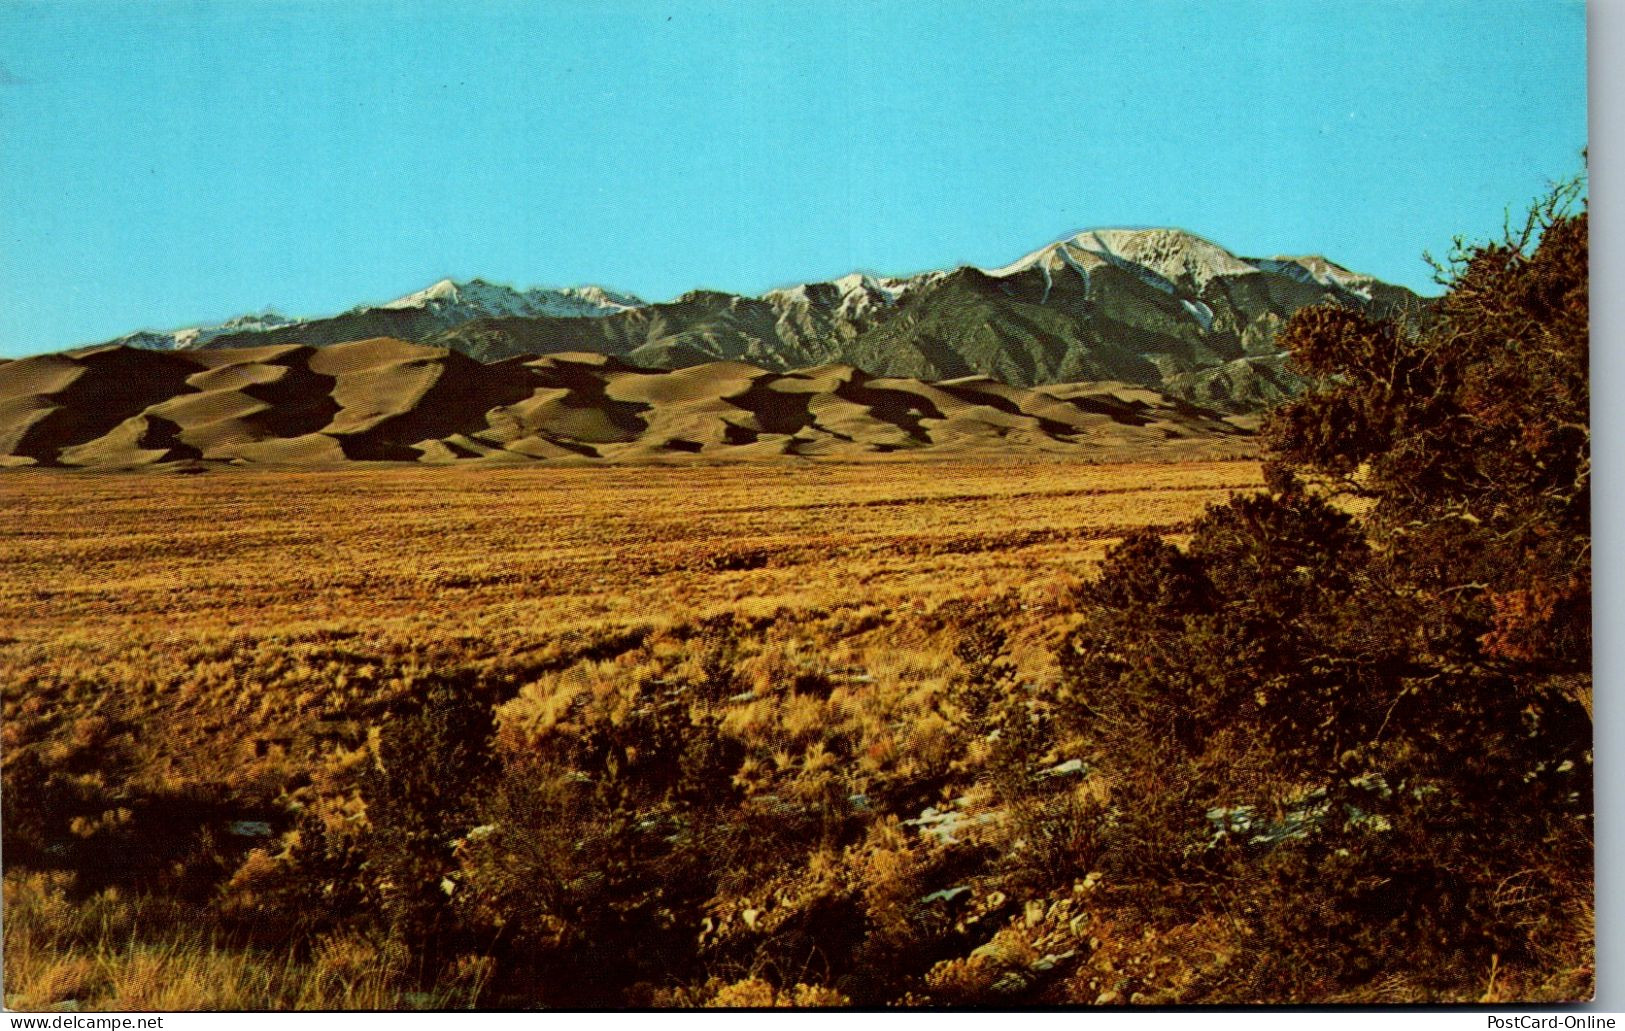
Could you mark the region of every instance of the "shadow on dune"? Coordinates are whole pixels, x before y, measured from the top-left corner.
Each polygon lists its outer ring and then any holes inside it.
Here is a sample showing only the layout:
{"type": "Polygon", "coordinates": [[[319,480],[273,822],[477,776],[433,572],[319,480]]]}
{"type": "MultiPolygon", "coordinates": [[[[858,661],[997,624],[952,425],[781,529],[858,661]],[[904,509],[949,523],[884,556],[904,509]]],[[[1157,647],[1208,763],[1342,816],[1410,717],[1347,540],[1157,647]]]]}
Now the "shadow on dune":
{"type": "Polygon", "coordinates": [[[1000,394],[989,391],[980,391],[973,388],[938,384],[937,388],[970,405],[983,405],[1012,416],[1034,420],[1043,433],[1053,436],[1063,436],[1078,432],[1076,428],[1024,410],[1013,400],[1000,394]]]}
{"type": "Polygon", "coordinates": [[[336,377],[315,372],[307,365],[313,349],[302,348],[275,362],[288,370],[272,382],[251,384],[240,388],[241,392],[270,406],[269,412],[254,416],[256,422],[279,437],[295,437],[320,431],[330,424],[341,408],[333,396],[336,377]]]}
{"type": "Polygon", "coordinates": [[[930,439],[921,424],[922,419],[944,419],[944,415],[936,405],[927,399],[906,391],[875,388],[853,382],[840,384],[832,393],[839,398],[869,409],[875,418],[900,428],[911,437],[924,442],[930,439]]]}
{"type": "Polygon", "coordinates": [[[118,347],[77,356],[73,359],[85,370],[63,389],[47,395],[57,407],[27,429],[11,453],[32,459],[43,465],[60,465],[63,450],[99,440],[128,419],[165,400],[191,390],[186,379],[199,371],[198,366],[188,359],[171,354],[118,347]]]}
{"type": "Polygon", "coordinates": [[[825,456],[933,448],[999,447],[1045,450],[1155,447],[1162,439],[1244,437],[1249,433],[1217,413],[1150,392],[1124,392],[1121,383],[1070,383],[1042,389],[1013,387],[985,378],[935,382],[873,377],[851,366],[829,365],[776,374],[738,361],[672,371],[643,368],[617,358],[589,353],[523,356],[486,364],[456,352],[385,338],[317,348],[288,346],[228,352],[174,353],[110,347],[0,366],[0,457],[12,465],[134,467],[198,461],[320,465],[357,461],[393,462],[635,460],[665,452],[719,452],[745,459],[780,455],[825,456]]]}
{"type": "Polygon", "coordinates": [[[793,435],[817,422],[808,409],[813,393],[794,393],[774,389],[772,377],[759,377],[752,380],[747,390],[724,399],[730,403],[751,413],[764,433],[793,435]]]}
{"type": "Polygon", "coordinates": [[[488,366],[453,351],[440,360],[439,376],[410,410],[388,418],[363,431],[336,435],[346,457],[355,460],[416,461],[424,456],[415,445],[452,436],[477,434],[488,429],[487,412],[516,403],[532,395],[537,384],[528,371],[509,362],[488,366]]]}

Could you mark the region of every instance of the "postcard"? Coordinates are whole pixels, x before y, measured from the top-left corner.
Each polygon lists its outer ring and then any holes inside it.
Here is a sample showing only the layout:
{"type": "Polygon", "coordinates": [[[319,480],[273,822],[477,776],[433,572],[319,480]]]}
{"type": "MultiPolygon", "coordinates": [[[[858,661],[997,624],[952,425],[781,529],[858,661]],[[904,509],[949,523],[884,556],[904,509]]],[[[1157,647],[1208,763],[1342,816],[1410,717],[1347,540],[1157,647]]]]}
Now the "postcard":
{"type": "Polygon", "coordinates": [[[45,3],[0,4],[0,564],[5,1008],[17,1011],[438,1011],[1186,1007],[1577,1003],[1595,994],[1586,9],[1575,2],[872,3],[239,2],[45,3]]]}

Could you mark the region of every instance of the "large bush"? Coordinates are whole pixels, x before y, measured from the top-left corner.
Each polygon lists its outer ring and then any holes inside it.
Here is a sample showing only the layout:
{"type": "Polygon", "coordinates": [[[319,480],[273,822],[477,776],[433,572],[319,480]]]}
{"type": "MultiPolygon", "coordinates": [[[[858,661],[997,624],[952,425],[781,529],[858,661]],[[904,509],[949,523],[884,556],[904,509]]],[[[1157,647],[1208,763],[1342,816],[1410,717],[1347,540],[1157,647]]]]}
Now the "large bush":
{"type": "Polygon", "coordinates": [[[1137,884],[1128,901],[1166,922],[1219,906],[1254,943],[1255,976],[1279,978],[1287,994],[1310,998],[1395,970],[1422,982],[1583,945],[1591,877],[1587,218],[1578,186],[1561,187],[1504,241],[1459,249],[1442,271],[1448,292],[1420,322],[1382,324],[1334,306],[1300,311],[1281,336],[1314,388],[1276,411],[1266,427],[1269,491],[1210,509],[1182,548],[1146,533],[1120,543],[1082,594],[1081,619],[1061,648],[1062,702],[1114,790],[1088,861],[1137,884]]]}

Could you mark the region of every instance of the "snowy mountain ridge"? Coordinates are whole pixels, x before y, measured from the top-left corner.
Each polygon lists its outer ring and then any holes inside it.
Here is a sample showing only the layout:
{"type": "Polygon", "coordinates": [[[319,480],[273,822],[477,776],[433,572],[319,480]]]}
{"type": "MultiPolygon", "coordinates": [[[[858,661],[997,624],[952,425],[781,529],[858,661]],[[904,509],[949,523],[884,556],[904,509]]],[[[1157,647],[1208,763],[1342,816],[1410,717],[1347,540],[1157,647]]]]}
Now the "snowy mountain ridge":
{"type": "Polygon", "coordinates": [[[471,317],[598,317],[644,306],[644,302],[632,295],[613,292],[594,285],[556,289],[534,288],[522,291],[476,278],[465,282],[443,279],[425,289],[377,306],[360,306],[353,311],[365,311],[369,307],[397,310],[419,308],[441,313],[456,311],[471,317]]]}
{"type": "MultiPolygon", "coordinates": [[[[1000,268],[970,267],[1000,281],[1034,271],[1042,276],[1046,301],[1057,274],[1080,277],[1085,297],[1090,293],[1092,272],[1110,266],[1128,273],[1163,294],[1177,298],[1191,318],[1207,329],[1213,316],[1210,307],[1198,298],[1213,280],[1262,275],[1281,276],[1365,302],[1382,282],[1353,272],[1318,255],[1251,258],[1239,256],[1195,234],[1172,228],[1099,228],[1061,238],[1000,268]]],[[[399,313],[425,325],[416,329],[442,330],[485,318],[602,318],[650,306],[637,296],[596,286],[517,289],[478,278],[462,281],[446,278],[418,291],[378,304],[361,304],[333,318],[399,313]]],[[[943,281],[952,272],[940,269],[909,276],[881,276],[858,271],[829,281],[811,282],[765,291],[758,297],[784,310],[819,309],[838,319],[856,323],[880,317],[906,297],[943,281]]],[[[269,310],[222,322],[165,331],[140,330],[109,342],[152,349],[173,350],[207,346],[218,338],[287,330],[322,321],[329,317],[290,318],[269,310]]]]}
{"type": "Polygon", "coordinates": [[[1213,279],[1269,273],[1285,275],[1304,283],[1343,291],[1370,300],[1370,288],[1379,281],[1353,272],[1318,255],[1259,258],[1241,257],[1195,234],[1176,229],[1152,228],[1148,229],[1093,229],[1053,242],[1006,266],[980,270],[995,278],[1003,278],[1036,268],[1048,274],[1071,269],[1087,280],[1090,271],[1107,264],[1135,272],[1149,284],[1169,294],[1184,291],[1200,293],[1213,279]]]}
{"type": "MultiPolygon", "coordinates": [[[[603,317],[645,306],[645,302],[634,296],[593,285],[553,289],[537,287],[522,291],[476,278],[465,282],[443,279],[424,289],[381,304],[362,304],[343,314],[358,315],[374,312],[422,312],[447,328],[473,319],[492,317],[603,317]]],[[[160,350],[182,350],[205,346],[218,338],[290,329],[324,320],[329,317],[289,318],[269,310],[262,313],[237,316],[224,322],[163,331],[142,330],[118,338],[108,343],[160,350]]]]}
{"type": "Polygon", "coordinates": [[[1001,268],[965,264],[898,277],[866,271],[746,295],[714,289],[693,289],[670,301],[650,302],[595,286],[519,289],[479,279],[443,279],[411,294],[323,318],[291,319],[269,312],[167,333],[140,332],[113,342],[151,349],[228,349],[292,344],[318,347],[383,337],[447,348],[486,363],[523,355],[586,352],[617,356],[643,367],[673,369],[716,361],[740,361],[779,371],[838,363],[879,375],[938,381],[979,375],[1022,386],[1100,380],[1131,382],[1224,411],[1256,411],[1302,387],[1275,339],[1295,311],[1310,305],[1333,304],[1379,316],[1420,310],[1426,299],[1318,256],[1243,257],[1188,231],[1165,228],[1098,228],[1062,237],[1001,268]]]}

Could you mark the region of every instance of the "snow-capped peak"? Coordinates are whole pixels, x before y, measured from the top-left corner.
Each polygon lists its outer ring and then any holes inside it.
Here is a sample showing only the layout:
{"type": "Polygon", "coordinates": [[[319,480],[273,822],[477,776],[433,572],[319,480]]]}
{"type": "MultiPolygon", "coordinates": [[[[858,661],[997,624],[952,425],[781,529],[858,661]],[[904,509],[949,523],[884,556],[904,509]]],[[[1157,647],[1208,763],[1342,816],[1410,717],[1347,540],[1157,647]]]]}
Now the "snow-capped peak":
{"type": "Polygon", "coordinates": [[[1259,269],[1221,247],[1194,234],[1179,229],[1150,229],[1146,230],[1097,230],[1074,238],[1077,245],[1096,252],[1111,261],[1124,260],[1157,273],[1165,279],[1182,285],[1189,284],[1199,290],[1215,277],[1255,274],[1259,269]]]}
{"type": "Polygon", "coordinates": [[[286,317],[267,307],[263,312],[247,314],[235,317],[222,324],[220,328],[227,330],[255,330],[275,328],[298,323],[300,320],[286,317]]]}
{"type": "Polygon", "coordinates": [[[1343,291],[1367,301],[1372,299],[1371,289],[1379,282],[1371,277],[1355,273],[1319,255],[1302,256],[1278,256],[1267,259],[1256,259],[1256,263],[1261,269],[1286,275],[1305,283],[1343,291]]]}
{"type": "Polygon", "coordinates": [[[436,303],[455,303],[459,298],[459,285],[448,277],[439,281],[424,289],[377,306],[386,309],[404,309],[426,307],[436,303]]]}
{"type": "MultiPolygon", "coordinates": [[[[601,317],[644,306],[643,300],[595,286],[520,291],[476,278],[463,283],[444,278],[427,288],[383,304],[366,304],[350,309],[346,316],[382,309],[424,311],[446,328],[480,317],[514,316],[601,317]]],[[[241,315],[222,323],[203,325],[168,331],[143,331],[122,336],[113,342],[152,349],[185,349],[204,346],[222,336],[262,332],[306,325],[324,318],[289,318],[267,308],[262,313],[241,315]]]]}
{"type": "Polygon", "coordinates": [[[1092,270],[1109,264],[1137,276],[1144,282],[1168,294],[1184,293],[1200,295],[1212,280],[1222,277],[1238,277],[1267,273],[1287,276],[1303,283],[1342,292],[1369,301],[1376,280],[1350,271],[1320,256],[1257,259],[1241,257],[1201,237],[1181,229],[1099,229],[1085,231],[1050,244],[1004,267],[981,270],[992,277],[1003,278],[1036,268],[1044,275],[1046,284],[1053,283],[1053,273],[1071,270],[1087,281],[1092,270]]]}
{"type": "Polygon", "coordinates": [[[1070,267],[1083,274],[1102,264],[1111,264],[1142,275],[1149,283],[1167,291],[1178,285],[1199,290],[1215,277],[1253,274],[1260,270],[1223,248],[1185,230],[1161,228],[1145,229],[1091,229],[1049,244],[1002,268],[981,270],[992,277],[1001,278],[1038,267],[1047,273],[1070,267]]]}
{"type": "Polygon", "coordinates": [[[775,299],[793,304],[812,305],[814,292],[821,295],[824,304],[832,300],[835,314],[849,318],[858,318],[880,307],[889,307],[913,290],[944,278],[944,272],[929,272],[909,277],[881,277],[859,272],[855,272],[827,282],[803,284],[768,291],[762,295],[764,299],[775,299]]]}
{"type": "Polygon", "coordinates": [[[555,289],[537,288],[522,291],[476,278],[465,282],[443,279],[422,290],[374,307],[393,310],[422,309],[435,314],[460,314],[472,317],[489,316],[565,316],[588,317],[608,315],[643,306],[644,302],[634,296],[612,292],[597,286],[555,289]]]}
{"type": "Polygon", "coordinates": [[[153,349],[184,349],[200,346],[224,335],[241,333],[262,332],[300,324],[303,320],[285,317],[267,307],[263,312],[240,315],[218,324],[201,325],[166,331],[142,331],[119,338],[115,342],[153,349]]]}
{"type": "Polygon", "coordinates": [[[438,308],[451,305],[467,305],[486,309],[493,313],[510,314],[509,309],[521,306],[525,295],[509,287],[490,284],[480,279],[473,279],[461,284],[449,278],[439,281],[424,289],[378,306],[385,309],[438,308]]]}

